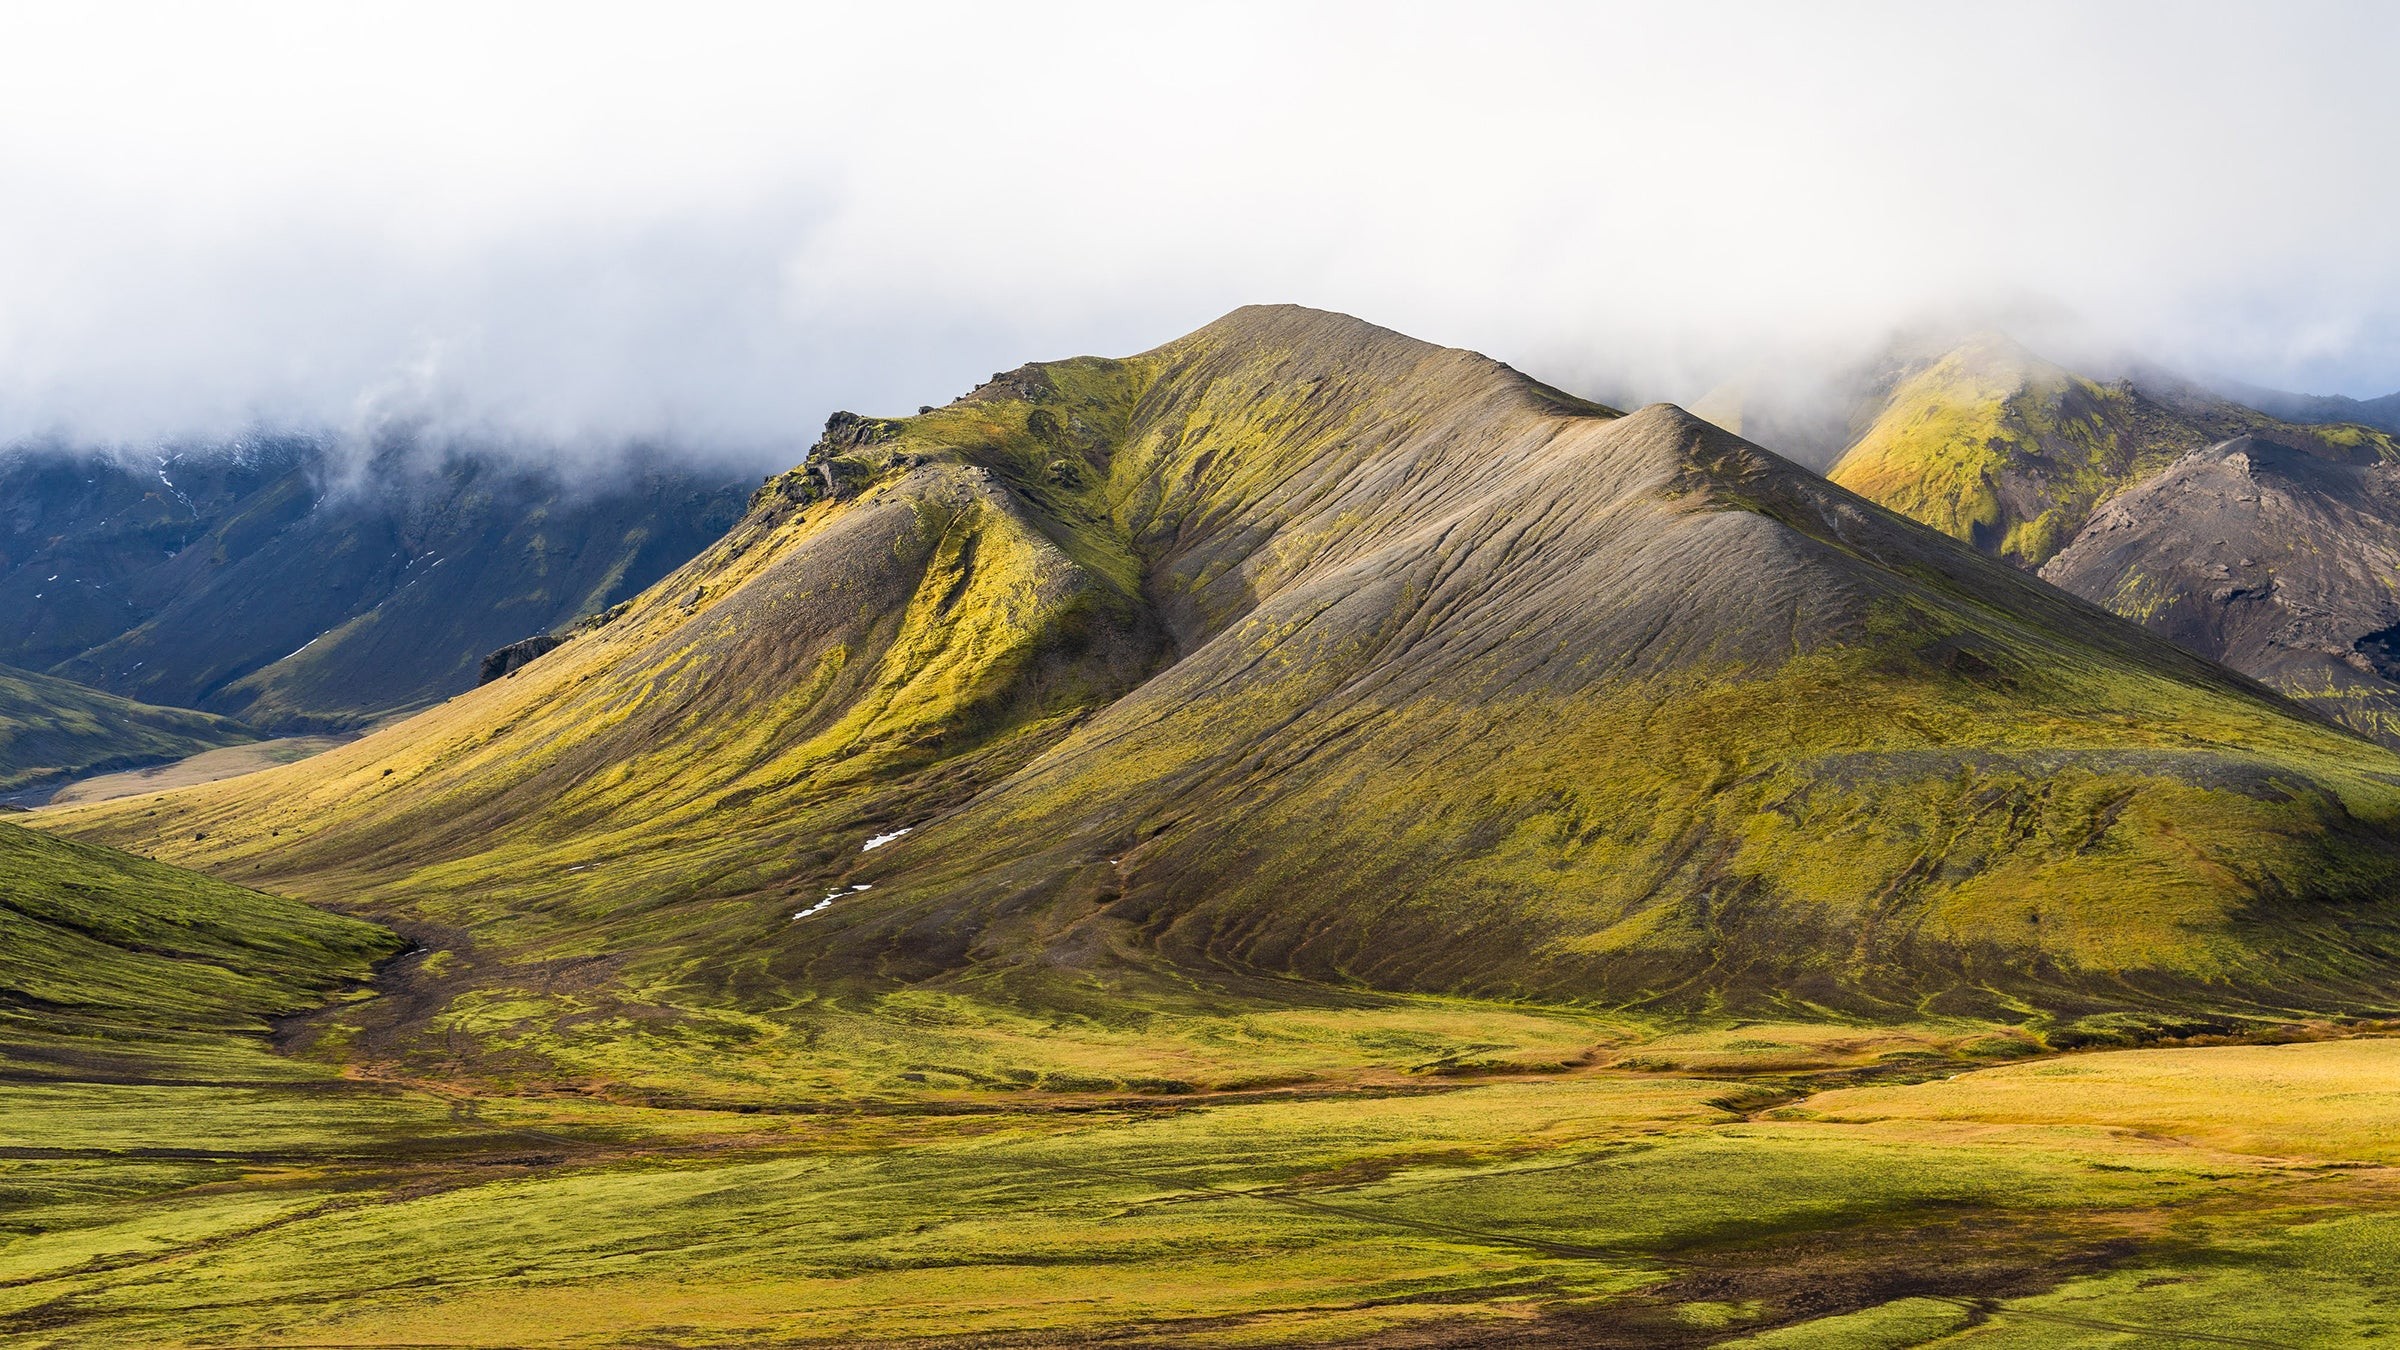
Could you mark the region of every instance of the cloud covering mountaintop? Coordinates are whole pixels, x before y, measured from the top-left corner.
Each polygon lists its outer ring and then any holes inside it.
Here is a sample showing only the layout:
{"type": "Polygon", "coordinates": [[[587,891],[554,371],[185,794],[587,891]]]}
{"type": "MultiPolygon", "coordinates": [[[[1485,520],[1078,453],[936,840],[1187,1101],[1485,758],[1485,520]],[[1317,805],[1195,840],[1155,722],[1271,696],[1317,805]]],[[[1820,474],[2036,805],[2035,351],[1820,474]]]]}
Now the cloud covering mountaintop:
{"type": "Polygon", "coordinates": [[[651,440],[765,468],[790,462],[834,406],[903,411],[944,401],[1025,354],[1128,349],[1254,299],[1315,303],[1488,352],[1602,398],[1690,398],[1720,373],[1765,362],[1834,361],[1892,326],[1963,314],[2268,385],[2372,397],[2400,385],[2400,258],[2388,246],[2400,128],[2384,104],[2400,14],[2374,4],[2012,6],[1220,6],[1140,13],[1116,7],[641,8],[422,5],[21,8],[0,19],[0,437],[143,443],[272,425],[367,433],[395,424],[580,453],[651,440]]]}

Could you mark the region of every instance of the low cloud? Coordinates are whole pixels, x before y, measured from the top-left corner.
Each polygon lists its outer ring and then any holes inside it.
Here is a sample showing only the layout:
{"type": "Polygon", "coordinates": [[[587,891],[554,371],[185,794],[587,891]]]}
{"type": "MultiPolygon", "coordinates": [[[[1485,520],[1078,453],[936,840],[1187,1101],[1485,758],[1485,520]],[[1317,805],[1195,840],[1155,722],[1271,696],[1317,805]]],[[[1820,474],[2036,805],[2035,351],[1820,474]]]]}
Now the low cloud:
{"type": "Polygon", "coordinates": [[[1251,300],[1318,304],[1493,355],[1598,397],[1690,399],[1730,372],[1838,365],[1899,324],[2000,320],[2044,339],[2282,387],[2373,396],[2400,387],[2400,255],[2389,248],[2400,125],[2382,104],[2400,16],[2383,5],[1373,6],[921,8],[800,16],[779,7],[25,7],[0,20],[0,434],[132,445],[275,425],[370,438],[380,426],[587,458],[640,442],[761,469],[791,461],[833,407],[906,412],[1024,360],[1145,348],[1251,300]]]}

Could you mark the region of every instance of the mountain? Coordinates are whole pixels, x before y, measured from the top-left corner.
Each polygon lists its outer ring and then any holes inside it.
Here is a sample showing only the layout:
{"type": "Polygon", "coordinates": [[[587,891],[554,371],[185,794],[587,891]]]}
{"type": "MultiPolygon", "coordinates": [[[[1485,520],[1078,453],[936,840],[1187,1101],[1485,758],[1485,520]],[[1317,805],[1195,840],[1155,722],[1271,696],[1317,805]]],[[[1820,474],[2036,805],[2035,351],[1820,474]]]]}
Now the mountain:
{"type": "Polygon", "coordinates": [[[311,1008],[371,975],[372,964],[403,945],[386,930],[154,862],[0,823],[0,1068],[9,1081],[46,1077],[94,1079],[121,1073],[207,1078],[237,1066],[240,1076],[292,1075],[263,1054],[272,1019],[311,1008]]]}
{"type": "Polygon", "coordinates": [[[718,535],[739,510],[743,489],[723,476],[642,463],[587,481],[482,455],[430,456],[396,444],[354,467],[314,440],[271,439],[158,454],[141,464],[120,456],[23,446],[0,455],[0,615],[0,660],[147,702],[205,709],[276,731],[345,729],[473,687],[481,658],[492,649],[603,609],[658,579],[718,535]]]}
{"type": "Polygon", "coordinates": [[[70,777],[178,759],[208,749],[257,739],[248,729],[226,719],[194,711],[145,705],[47,676],[0,666],[0,795],[70,777]]]}
{"type": "Polygon", "coordinates": [[[894,990],[1123,1018],[1142,1008],[1353,1003],[1397,990],[1625,1007],[2008,1018],[2397,1007],[2400,757],[2325,725],[2247,680],[1665,404],[1620,416],[1491,362],[1315,310],[1251,307],[1147,354],[1029,365],[912,419],[836,418],[806,464],[764,486],[732,533],[600,626],[435,709],[308,761],[245,778],[46,816],[51,827],[383,918],[440,953],[405,972],[381,1022],[343,1031],[354,1051],[453,1063],[472,1043],[511,1081],[644,1080],[701,1072],[692,1046],[835,1037],[822,1019],[894,990]]]}
{"type": "Polygon", "coordinates": [[[1955,344],[1900,349],[1889,358],[1852,419],[1865,429],[1828,471],[1834,482],[2020,567],[2036,568],[2072,540],[2097,506],[2187,453],[2248,433],[2338,454],[2361,448],[2388,454],[2396,447],[2391,434],[2357,426],[2298,427],[2155,373],[2111,382],[2094,381],[2041,358],[2006,337],[1986,333],[1955,344]]]}
{"type": "Polygon", "coordinates": [[[2400,615],[2390,568],[2400,534],[2394,495],[2400,446],[2388,432],[2357,424],[2298,425],[2235,404],[2161,371],[2107,384],[2068,372],[2004,338],[1986,335],[1932,355],[1896,356],[1854,417],[1866,429],[1829,471],[1833,480],[2016,564],[2367,734],[2400,746],[2400,667],[2381,653],[2400,615]]]}
{"type": "Polygon", "coordinates": [[[2400,747],[2400,455],[2364,446],[2339,454],[2307,441],[2298,446],[2247,436],[2188,454],[2102,507],[2072,542],[2041,568],[2043,578],[2145,624],[2189,649],[2243,671],[2365,733],[2400,747]]]}
{"type": "Polygon", "coordinates": [[[2400,433],[2400,392],[2365,400],[2336,395],[2314,395],[2298,394],[2230,381],[2220,381],[2214,386],[2223,396],[2288,422],[2306,424],[2349,423],[2372,427],[2389,432],[2400,433]]]}

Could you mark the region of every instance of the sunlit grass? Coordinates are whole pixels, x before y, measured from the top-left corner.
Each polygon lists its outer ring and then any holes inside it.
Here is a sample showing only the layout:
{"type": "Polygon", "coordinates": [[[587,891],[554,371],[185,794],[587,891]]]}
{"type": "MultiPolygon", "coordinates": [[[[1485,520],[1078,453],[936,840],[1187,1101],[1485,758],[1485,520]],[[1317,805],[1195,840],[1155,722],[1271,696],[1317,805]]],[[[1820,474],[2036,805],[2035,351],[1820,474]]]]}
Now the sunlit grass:
{"type": "Polygon", "coordinates": [[[0,1246],[0,1330],[10,1344],[689,1345],[1142,1332],[1226,1345],[1340,1343],[1420,1326],[1523,1325],[1595,1316],[1700,1343],[1778,1327],[1760,1346],[1918,1345],[1960,1329],[1965,1300],[1991,1297],[1976,1334],[1999,1344],[2079,1344],[2039,1312],[2156,1324],[2174,1299],[2187,1326],[2264,1325],[2305,1298],[2293,1345],[2336,1344],[2369,1324],[2399,1195],[2365,1174],[2299,1167],[2107,1123],[2103,1102],[2172,1081],[2191,1116],[2234,1115],[2300,1081],[2337,1088],[2376,1118],[2400,1109],[2380,1042],[2103,1054],[1991,1069],[1909,1088],[1843,1090],[1749,1120],[1740,1081],[1618,1073],[1177,1107],[786,1120],[545,1100],[452,1102],[468,1114],[445,1122],[437,1099],[365,1095],[328,1107],[231,1092],[38,1087],[8,1098],[15,1127],[70,1154],[106,1158],[180,1132],[196,1154],[127,1189],[92,1189],[89,1170],[66,1158],[6,1173],[9,1242],[0,1246]],[[1998,1124],[1973,1115],[2028,1075],[2065,1066],[2091,1097],[1998,1124]],[[1818,1268],[1858,1309],[1811,1320],[1789,1275],[1818,1268]],[[2163,1278],[2252,1300],[2237,1315],[2143,1281],[2163,1278]],[[1935,1104],[1911,1116],[1860,1108],[1891,1095],[1935,1104]]]}

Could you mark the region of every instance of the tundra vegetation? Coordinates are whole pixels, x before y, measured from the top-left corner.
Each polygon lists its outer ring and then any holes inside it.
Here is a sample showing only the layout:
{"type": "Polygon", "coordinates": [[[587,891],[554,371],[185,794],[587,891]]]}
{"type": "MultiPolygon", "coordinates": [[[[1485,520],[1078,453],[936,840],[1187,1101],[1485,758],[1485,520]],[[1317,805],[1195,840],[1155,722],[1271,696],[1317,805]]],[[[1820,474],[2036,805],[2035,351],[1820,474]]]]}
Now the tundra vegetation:
{"type": "Polygon", "coordinates": [[[0,1120],[0,1337],[20,1346],[670,1346],[910,1344],[1905,1346],[2347,1345],[2400,1331],[2384,1280],[2400,1250],[2400,974],[2389,894],[2400,867],[2400,757],[2123,621],[1666,406],[1620,415],[1466,354],[1303,309],[1251,309],[1140,357],[1030,365],[912,419],[843,418],[721,541],[602,622],[424,714],[301,762],[238,778],[46,811],[0,836],[10,939],[0,1120]]]}

